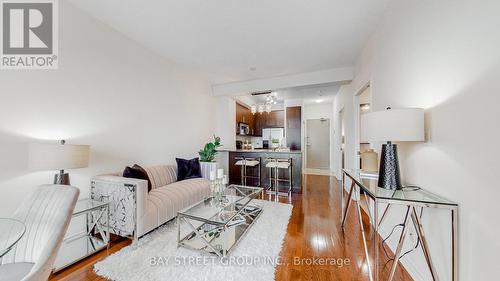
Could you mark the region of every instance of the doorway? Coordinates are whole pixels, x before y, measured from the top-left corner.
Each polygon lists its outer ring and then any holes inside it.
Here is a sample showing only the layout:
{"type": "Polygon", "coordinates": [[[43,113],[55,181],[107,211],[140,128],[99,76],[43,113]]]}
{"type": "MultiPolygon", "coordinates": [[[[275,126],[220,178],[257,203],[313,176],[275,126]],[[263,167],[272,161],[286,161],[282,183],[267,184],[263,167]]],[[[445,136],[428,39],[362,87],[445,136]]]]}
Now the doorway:
{"type": "Polygon", "coordinates": [[[366,140],[365,135],[361,127],[361,120],[363,115],[371,112],[372,96],[370,84],[367,84],[358,94],[356,98],[357,102],[357,117],[356,122],[357,134],[356,157],[359,169],[367,170],[372,171],[378,170],[376,163],[371,162],[367,163],[363,163],[363,159],[362,154],[371,151],[370,143],[366,140]]]}
{"type": "Polygon", "coordinates": [[[330,170],[330,119],[324,118],[319,119],[312,119],[306,120],[306,169],[330,170]]]}
{"type": "Polygon", "coordinates": [[[338,174],[341,175],[343,170],[346,168],[345,146],[345,126],[344,113],[344,109],[343,109],[339,111],[339,121],[340,126],[339,130],[340,132],[339,136],[340,150],[341,155],[340,158],[340,171],[338,171],[338,174]]]}

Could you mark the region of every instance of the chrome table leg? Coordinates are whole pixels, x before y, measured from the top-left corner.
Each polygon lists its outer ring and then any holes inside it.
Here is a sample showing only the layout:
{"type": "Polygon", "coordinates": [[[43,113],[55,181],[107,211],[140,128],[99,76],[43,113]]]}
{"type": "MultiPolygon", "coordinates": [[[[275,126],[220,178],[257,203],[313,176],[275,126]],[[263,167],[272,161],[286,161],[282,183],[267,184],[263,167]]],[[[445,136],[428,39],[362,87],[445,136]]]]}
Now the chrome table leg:
{"type": "Polygon", "coordinates": [[[279,173],[278,166],[276,166],[275,169],[275,201],[278,202],[279,200],[279,173]]]}
{"type": "Polygon", "coordinates": [[[374,243],[374,268],[375,280],[378,281],[379,279],[379,270],[378,272],[379,264],[378,265],[379,257],[379,249],[378,222],[378,203],[376,199],[373,200],[374,204],[374,222],[375,222],[373,226],[374,230],[373,245],[374,243]]]}
{"type": "Polygon", "coordinates": [[[342,228],[344,227],[346,220],[347,215],[350,207],[352,194],[355,187],[355,185],[354,180],[351,184],[351,185],[348,196],[346,206],[344,212],[344,214],[342,220],[342,225],[341,223],[342,228]]]}
{"type": "Polygon", "coordinates": [[[369,197],[365,194],[364,196],[366,205],[368,210],[367,209],[367,213],[369,217],[370,223],[373,225],[376,223],[374,222],[371,210],[369,202],[367,197],[369,197]]]}
{"type": "Polygon", "coordinates": [[[456,208],[451,210],[452,220],[452,279],[453,281],[457,281],[458,279],[458,208],[456,208]]]}
{"type": "Polygon", "coordinates": [[[180,226],[181,222],[180,220],[180,216],[178,215],[176,219],[177,223],[177,248],[181,247],[180,246],[180,226]]]}
{"type": "Polygon", "coordinates": [[[342,180],[340,188],[341,202],[341,213],[343,219],[344,213],[344,197],[345,181],[345,177],[346,177],[344,172],[342,172],[342,180]]]}
{"type": "Polygon", "coordinates": [[[398,264],[399,262],[401,251],[405,240],[408,227],[408,223],[409,221],[408,219],[410,211],[410,206],[408,206],[407,209],[403,225],[403,227],[399,242],[395,253],[393,262],[388,280],[388,281],[392,281],[393,278],[398,264]]]}
{"type": "Polygon", "coordinates": [[[422,224],[416,211],[415,207],[410,207],[412,208],[412,212],[411,217],[416,230],[418,236],[422,243],[422,248],[426,261],[431,273],[433,280],[436,281],[438,280],[436,272],[434,266],[432,262],[431,256],[429,251],[429,247],[424,233],[422,224]]]}
{"type": "Polygon", "coordinates": [[[379,222],[378,223],[378,227],[381,227],[382,224],[385,219],[388,212],[391,206],[391,204],[387,204],[387,205],[385,209],[379,222]]]}
{"type": "Polygon", "coordinates": [[[370,259],[368,249],[365,232],[362,219],[362,216],[360,204],[361,199],[359,197],[360,193],[358,189],[356,189],[356,202],[358,217],[362,235],[364,249],[368,268],[368,272],[370,281],[373,281],[372,268],[370,263],[370,259]]]}

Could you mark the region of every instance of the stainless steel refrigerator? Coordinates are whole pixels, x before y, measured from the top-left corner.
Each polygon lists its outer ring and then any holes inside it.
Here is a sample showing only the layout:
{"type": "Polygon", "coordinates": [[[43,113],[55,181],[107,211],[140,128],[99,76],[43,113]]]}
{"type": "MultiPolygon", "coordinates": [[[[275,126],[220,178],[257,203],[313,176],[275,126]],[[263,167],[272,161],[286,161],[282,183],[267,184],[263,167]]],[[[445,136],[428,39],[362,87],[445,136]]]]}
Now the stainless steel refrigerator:
{"type": "Polygon", "coordinates": [[[266,148],[266,144],[267,144],[267,148],[271,148],[273,147],[272,142],[273,139],[278,139],[280,144],[284,146],[286,145],[285,141],[284,140],[285,136],[284,135],[284,128],[264,128],[262,131],[262,136],[264,148],[266,148]]]}

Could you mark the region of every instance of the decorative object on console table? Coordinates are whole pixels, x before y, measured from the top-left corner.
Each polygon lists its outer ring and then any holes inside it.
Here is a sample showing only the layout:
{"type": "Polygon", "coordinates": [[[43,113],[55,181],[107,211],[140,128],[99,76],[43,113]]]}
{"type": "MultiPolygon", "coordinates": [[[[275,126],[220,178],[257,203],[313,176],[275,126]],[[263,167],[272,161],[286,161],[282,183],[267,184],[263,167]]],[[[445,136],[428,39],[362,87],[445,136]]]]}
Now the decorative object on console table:
{"type": "Polygon", "coordinates": [[[215,157],[217,153],[217,148],[221,146],[221,142],[220,137],[218,137],[214,135],[214,141],[206,144],[203,149],[199,151],[200,161],[201,174],[203,178],[209,179],[210,173],[212,171],[216,171],[217,169],[217,164],[215,161],[215,157]]]}
{"type": "Polygon", "coordinates": [[[419,108],[391,109],[389,106],[386,110],[367,113],[361,116],[361,122],[362,130],[366,135],[367,141],[388,141],[382,147],[382,153],[380,163],[378,186],[387,189],[402,189],[397,149],[397,145],[392,143],[393,142],[424,141],[424,110],[419,108]]]}
{"type": "Polygon", "coordinates": [[[69,173],[65,173],[65,169],[71,169],[84,168],[88,167],[90,150],[90,146],[86,145],[67,145],[65,140],[61,140],[59,144],[48,144],[34,143],[30,145],[29,154],[29,165],[31,170],[59,170],[59,173],[54,175],[54,184],[70,185],[69,173]]]}

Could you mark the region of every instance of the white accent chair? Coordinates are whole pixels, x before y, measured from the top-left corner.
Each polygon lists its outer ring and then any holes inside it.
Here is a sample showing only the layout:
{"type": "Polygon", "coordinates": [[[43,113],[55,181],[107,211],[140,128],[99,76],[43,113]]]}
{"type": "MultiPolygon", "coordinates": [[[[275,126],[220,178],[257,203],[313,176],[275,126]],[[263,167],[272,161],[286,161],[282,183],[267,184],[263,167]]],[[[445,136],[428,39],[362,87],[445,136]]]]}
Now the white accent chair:
{"type": "Polygon", "coordinates": [[[22,280],[23,281],[36,281],[47,280],[53,268],[53,264],[69,224],[79,193],[79,189],[75,187],[62,185],[42,185],[33,192],[28,197],[15,212],[14,218],[23,222],[26,226],[26,232],[14,247],[5,255],[1,259],[0,264],[0,281],[22,280]]]}

